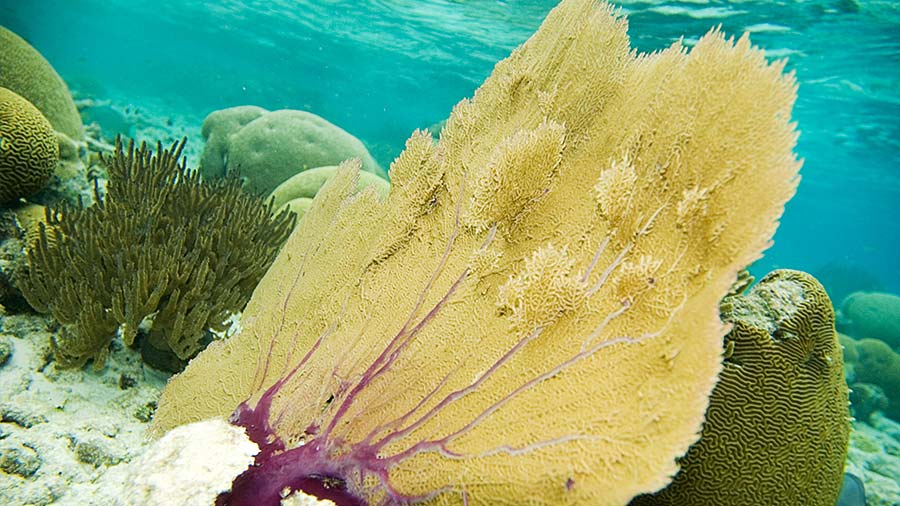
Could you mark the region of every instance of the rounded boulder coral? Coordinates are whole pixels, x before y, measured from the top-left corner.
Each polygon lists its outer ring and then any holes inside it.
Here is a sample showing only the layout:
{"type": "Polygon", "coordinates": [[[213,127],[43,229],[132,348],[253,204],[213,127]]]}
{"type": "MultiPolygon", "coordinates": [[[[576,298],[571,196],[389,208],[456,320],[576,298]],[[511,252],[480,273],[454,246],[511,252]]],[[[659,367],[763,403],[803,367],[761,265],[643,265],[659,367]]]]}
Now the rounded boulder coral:
{"type": "Polygon", "coordinates": [[[231,135],[247,124],[268,112],[267,110],[256,106],[238,106],[212,112],[205,119],[202,125],[201,133],[206,142],[200,162],[200,172],[207,179],[224,177],[227,172],[226,167],[231,135]]]}
{"type": "MultiPolygon", "coordinates": [[[[292,211],[298,214],[298,219],[305,213],[316,194],[323,185],[333,177],[340,167],[335,165],[310,169],[296,174],[280,184],[269,196],[272,200],[273,209],[279,209],[288,204],[292,211]]],[[[384,179],[372,173],[360,171],[358,174],[357,191],[361,191],[365,188],[371,186],[375,189],[380,198],[385,198],[390,189],[389,183],[384,179]]]]}
{"type": "Polygon", "coordinates": [[[13,201],[19,198],[27,197],[43,188],[54,171],[59,155],[58,141],[51,124],[34,105],[19,95],[5,88],[0,87],[0,203],[13,201]]]}
{"type": "Polygon", "coordinates": [[[900,353],[895,352],[888,344],[880,340],[867,338],[856,341],[855,346],[856,359],[855,363],[856,381],[862,383],[867,383],[880,387],[888,400],[888,405],[884,411],[890,418],[900,421],[900,353]]]}
{"type": "Polygon", "coordinates": [[[253,106],[243,106],[212,112],[203,123],[203,134],[207,141],[202,158],[201,170],[205,177],[219,177],[236,172],[243,180],[245,188],[259,195],[267,195],[280,184],[296,174],[312,168],[336,165],[348,159],[357,158],[362,162],[362,170],[384,177],[384,172],[359,139],[339,127],[316,115],[305,111],[289,110],[267,111],[253,106]]]}
{"type": "Polygon", "coordinates": [[[894,294],[874,292],[855,292],[844,299],[841,310],[842,316],[841,321],[842,325],[850,335],[858,339],[870,338],[882,340],[896,350],[900,350],[900,297],[894,294]]]}

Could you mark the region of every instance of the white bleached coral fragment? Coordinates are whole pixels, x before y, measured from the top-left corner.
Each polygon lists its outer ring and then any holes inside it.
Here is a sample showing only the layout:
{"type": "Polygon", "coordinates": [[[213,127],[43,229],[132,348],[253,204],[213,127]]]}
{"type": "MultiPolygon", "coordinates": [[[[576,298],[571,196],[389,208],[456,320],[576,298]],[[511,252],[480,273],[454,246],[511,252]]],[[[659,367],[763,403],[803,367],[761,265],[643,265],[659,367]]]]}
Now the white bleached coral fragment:
{"type": "Polygon", "coordinates": [[[232,480],[250,465],[259,449],[246,435],[243,429],[232,425],[220,419],[211,419],[186,425],[173,429],[147,449],[144,454],[128,463],[111,468],[97,483],[74,487],[58,504],[139,506],[151,504],[159,506],[207,506],[214,503],[220,493],[230,490],[232,480]]]}

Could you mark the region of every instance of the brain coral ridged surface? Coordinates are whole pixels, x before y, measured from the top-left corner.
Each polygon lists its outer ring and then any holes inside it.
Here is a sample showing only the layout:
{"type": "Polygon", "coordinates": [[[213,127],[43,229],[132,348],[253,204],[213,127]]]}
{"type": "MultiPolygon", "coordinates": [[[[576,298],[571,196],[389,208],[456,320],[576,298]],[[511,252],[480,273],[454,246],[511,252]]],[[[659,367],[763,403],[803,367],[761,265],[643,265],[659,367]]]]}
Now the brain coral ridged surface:
{"type": "Polygon", "coordinates": [[[687,506],[789,504],[834,506],[841,488],[850,427],[847,387],[844,378],[841,350],[834,327],[834,315],[831,303],[823,287],[811,276],[800,271],[780,270],[769,274],[745,294],[726,298],[722,305],[723,319],[734,325],[725,339],[725,365],[713,394],[700,441],[693,446],[681,463],[682,468],[672,484],[657,495],[632,501],[632,506],[659,505],[687,506]]]}
{"type": "Polygon", "coordinates": [[[16,199],[26,197],[40,190],[46,184],[56,165],[59,154],[58,142],[52,126],[39,110],[24,98],[5,88],[0,87],[0,203],[12,201],[16,199]]]}
{"type": "Polygon", "coordinates": [[[46,59],[26,41],[6,28],[0,26],[0,86],[7,88],[24,97],[43,113],[56,130],[73,139],[80,139],[82,135],[82,125],[80,116],[67,86],[46,59]]]}

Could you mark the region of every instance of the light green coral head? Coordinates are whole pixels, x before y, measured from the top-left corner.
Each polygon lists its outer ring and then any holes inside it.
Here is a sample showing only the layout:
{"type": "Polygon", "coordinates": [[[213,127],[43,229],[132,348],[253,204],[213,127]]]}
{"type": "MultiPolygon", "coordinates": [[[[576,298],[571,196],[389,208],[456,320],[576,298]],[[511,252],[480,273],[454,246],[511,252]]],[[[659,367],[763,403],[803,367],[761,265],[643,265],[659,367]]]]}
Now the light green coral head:
{"type": "Polygon", "coordinates": [[[46,116],[55,130],[64,134],[72,139],[82,139],[82,126],[81,119],[68,88],[64,82],[45,58],[26,41],[6,28],[0,26],[0,86],[7,88],[25,98],[46,116]]]}
{"type": "Polygon", "coordinates": [[[202,133],[207,142],[201,159],[201,171],[206,178],[222,177],[228,174],[238,174],[244,181],[245,188],[261,196],[267,195],[292,176],[317,167],[335,166],[346,160],[359,159],[364,171],[384,178],[384,172],[359,139],[321,117],[309,112],[289,109],[272,111],[253,106],[240,106],[212,112],[203,123],[202,133]]]}

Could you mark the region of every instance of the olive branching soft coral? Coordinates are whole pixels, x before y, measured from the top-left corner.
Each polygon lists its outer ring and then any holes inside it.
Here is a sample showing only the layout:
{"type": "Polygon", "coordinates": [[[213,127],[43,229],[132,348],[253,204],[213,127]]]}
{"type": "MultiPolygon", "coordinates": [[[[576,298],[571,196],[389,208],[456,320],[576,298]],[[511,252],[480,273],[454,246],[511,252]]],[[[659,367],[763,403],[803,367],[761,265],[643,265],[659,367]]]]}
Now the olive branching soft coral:
{"type": "Polygon", "coordinates": [[[47,210],[45,223],[40,224],[40,238],[28,248],[28,268],[18,282],[29,303],[38,311],[51,313],[64,327],[52,340],[56,358],[61,364],[80,367],[93,358],[95,368],[102,368],[110,343],[119,328],[126,345],[133,345],[143,319],[154,315],[145,345],[171,353],[184,362],[200,351],[206,330],[223,330],[230,315],[242,309],[293,227],[295,217],[288,213],[274,214],[261,198],[242,192],[238,180],[202,181],[198,172],[188,169],[181,157],[185,139],[164,150],[160,142],[155,153],[144,143],[137,149],[132,140],[126,148],[118,138],[114,154],[101,158],[108,169],[109,179],[105,196],[95,185],[96,204],[85,208],[67,205],[47,210]]]}

